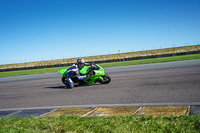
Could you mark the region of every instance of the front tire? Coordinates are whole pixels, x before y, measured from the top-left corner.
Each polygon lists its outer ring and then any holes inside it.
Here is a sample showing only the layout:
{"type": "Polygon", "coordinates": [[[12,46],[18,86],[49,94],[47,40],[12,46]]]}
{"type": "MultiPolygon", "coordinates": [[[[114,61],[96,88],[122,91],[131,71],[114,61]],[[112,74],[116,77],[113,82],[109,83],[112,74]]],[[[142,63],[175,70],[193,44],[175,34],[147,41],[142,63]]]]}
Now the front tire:
{"type": "Polygon", "coordinates": [[[107,74],[106,74],[101,77],[104,79],[99,82],[102,84],[106,84],[110,83],[111,79],[111,77],[107,74]]]}

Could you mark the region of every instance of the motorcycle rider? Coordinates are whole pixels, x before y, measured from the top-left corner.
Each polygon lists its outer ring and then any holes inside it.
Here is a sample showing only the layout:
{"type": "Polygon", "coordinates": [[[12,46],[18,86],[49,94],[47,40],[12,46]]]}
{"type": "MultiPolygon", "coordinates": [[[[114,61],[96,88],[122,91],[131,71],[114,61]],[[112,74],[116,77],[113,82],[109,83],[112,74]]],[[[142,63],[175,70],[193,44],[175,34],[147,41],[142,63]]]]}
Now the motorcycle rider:
{"type": "Polygon", "coordinates": [[[66,82],[68,82],[70,88],[73,88],[74,86],[74,84],[71,78],[73,78],[75,76],[79,79],[77,80],[81,80],[86,79],[84,78],[91,76],[88,74],[84,74],[82,77],[79,72],[85,65],[89,65],[87,66],[91,65],[88,63],[84,63],[86,62],[82,59],[77,59],[77,63],[74,64],[70,67],[69,67],[65,73],[66,75],[66,82]]]}

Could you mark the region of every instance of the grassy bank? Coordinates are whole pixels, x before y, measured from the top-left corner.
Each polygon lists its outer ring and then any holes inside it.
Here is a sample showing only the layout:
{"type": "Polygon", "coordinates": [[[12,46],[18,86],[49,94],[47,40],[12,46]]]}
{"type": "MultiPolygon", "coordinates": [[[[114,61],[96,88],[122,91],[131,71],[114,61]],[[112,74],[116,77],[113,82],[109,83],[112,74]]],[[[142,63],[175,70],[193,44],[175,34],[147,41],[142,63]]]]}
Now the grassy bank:
{"type": "MultiPolygon", "coordinates": [[[[200,59],[200,54],[195,54],[191,55],[176,56],[168,57],[157,58],[149,59],[136,60],[130,61],[117,62],[107,63],[102,63],[98,65],[101,65],[103,67],[110,67],[123,66],[132,65],[143,64],[156,63],[165,62],[176,61],[187,60],[196,59],[200,59]]],[[[12,71],[4,72],[0,72],[0,77],[16,76],[23,75],[38,74],[43,73],[47,73],[56,72],[60,69],[69,67],[67,66],[65,67],[59,67],[51,68],[35,69],[28,70],[12,71]]]]}
{"type": "Polygon", "coordinates": [[[4,65],[0,65],[0,69],[10,69],[21,68],[38,67],[42,67],[56,65],[60,66],[62,65],[76,62],[77,58],[83,58],[86,62],[97,61],[114,60],[119,59],[123,59],[139,57],[148,56],[154,56],[166,54],[176,54],[185,52],[189,52],[196,51],[200,50],[200,45],[191,45],[193,46],[188,46],[178,47],[168,48],[152,50],[140,51],[134,52],[120,53],[104,55],[93,56],[83,57],[72,58],[62,59],[52,60],[44,61],[30,62],[24,63],[10,64],[4,65]]]}
{"type": "Polygon", "coordinates": [[[104,133],[127,133],[132,132],[136,133],[145,132],[145,133],[150,132],[164,132],[185,133],[189,133],[193,132],[195,133],[200,132],[200,115],[185,116],[181,116],[177,117],[173,116],[153,118],[148,116],[138,116],[134,115],[132,116],[126,116],[104,117],[87,117],[71,116],[49,117],[42,117],[38,118],[30,117],[23,118],[9,117],[11,118],[4,117],[0,118],[0,132],[4,133],[5,132],[10,132],[37,133],[50,132],[61,133],[66,132],[73,133],[77,132],[80,133],[85,132],[92,133],[96,132],[97,133],[103,132],[104,133]]]}
{"type": "Polygon", "coordinates": [[[107,63],[101,63],[100,65],[104,67],[110,67],[123,66],[134,65],[145,64],[156,63],[167,62],[176,61],[187,60],[196,59],[200,59],[200,54],[195,54],[191,55],[186,55],[180,56],[164,57],[159,58],[145,59],[138,60],[128,61],[119,62],[107,63]]]}

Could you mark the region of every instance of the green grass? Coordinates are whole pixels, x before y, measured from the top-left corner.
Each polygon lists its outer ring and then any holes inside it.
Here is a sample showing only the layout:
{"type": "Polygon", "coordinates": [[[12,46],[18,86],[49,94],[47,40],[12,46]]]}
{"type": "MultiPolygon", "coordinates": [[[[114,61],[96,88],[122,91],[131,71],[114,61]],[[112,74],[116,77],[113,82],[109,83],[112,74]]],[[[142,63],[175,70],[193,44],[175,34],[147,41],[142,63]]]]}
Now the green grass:
{"type": "MultiPolygon", "coordinates": [[[[185,52],[200,51],[200,46],[199,44],[197,45],[188,46],[176,47],[168,48],[151,50],[139,51],[133,52],[119,53],[103,55],[92,56],[82,57],[77,57],[79,58],[83,58],[86,62],[97,61],[113,60],[118,59],[124,59],[136,57],[153,56],[157,56],[165,54],[176,54],[185,52]]],[[[22,68],[26,68],[35,67],[35,68],[43,66],[50,66],[66,64],[72,63],[76,62],[77,58],[67,58],[65,59],[48,60],[44,61],[30,62],[22,63],[10,64],[0,65],[0,69],[9,69],[22,68]]]]}
{"type": "Polygon", "coordinates": [[[0,118],[0,133],[22,133],[20,132],[27,133],[45,133],[49,132],[62,133],[67,132],[72,133],[74,132],[83,133],[132,133],[130,132],[139,133],[148,133],[153,132],[160,133],[167,132],[172,133],[170,132],[177,133],[200,133],[200,115],[182,116],[177,117],[173,116],[153,118],[149,116],[138,116],[134,115],[130,116],[126,116],[104,117],[89,117],[69,116],[64,115],[59,117],[42,117],[38,118],[30,117],[21,118],[11,117],[4,117],[0,118]]]}
{"type": "Polygon", "coordinates": [[[60,69],[65,68],[67,67],[57,67],[53,68],[49,68],[37,69],[24,70],[14,71],[0,72],[0,77],[7,77],[12,76],[27,75],[35,74],[48,73],[56,72],[60,69]]]}
{"type": "Polygon", "coordinates": [[[145,64],[156,63],[167,62],[176,61],[187,60],[196,59],[200,59],[200,54],[194,54],[190,55],[177,56],[167,57],[156,58],[148,59],[143,59],[139,60],[127,61],[118,62],[108,63],[101,63],[100,65],[104,67],[110,67],[123,66],[134,65],[145,64]]]}
{"type": "MultiPolygon", "coordinates": [[[[129,61],[116,62],[108,63],[102,63],[98,65],[101,65],[103,67],[110,67],[123,66],[132,65],[145,64],[156,63],[165,62],[176,61],[187,60],[196,59],[200,59],[200,54],[194,54],[190,55],[177,56],[167,57],[156,58],[148,59],[135,60],[129,61]]],[[[43,73],[47,73],[56,72],[60,69],[70,67],[68,66],[64,67],[57,67],[51,68],[35,69],[28,70],[12,71],[4,72],[0,72],[0,77],[16,76],[23,75],[38,74],[43,73]]]]}

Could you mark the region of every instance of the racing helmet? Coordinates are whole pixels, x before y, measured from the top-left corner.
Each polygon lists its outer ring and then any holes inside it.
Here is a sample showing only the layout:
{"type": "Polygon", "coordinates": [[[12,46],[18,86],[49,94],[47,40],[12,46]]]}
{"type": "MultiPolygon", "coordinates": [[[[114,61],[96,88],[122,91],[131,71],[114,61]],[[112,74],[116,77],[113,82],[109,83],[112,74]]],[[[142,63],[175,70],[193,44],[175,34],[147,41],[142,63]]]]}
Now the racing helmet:
{"type": "Polygon", "coordinates": [[[77,64],[79,69],[82,69],[85,65],[85,61],[82,59],[77,59],[77,64]]]}

